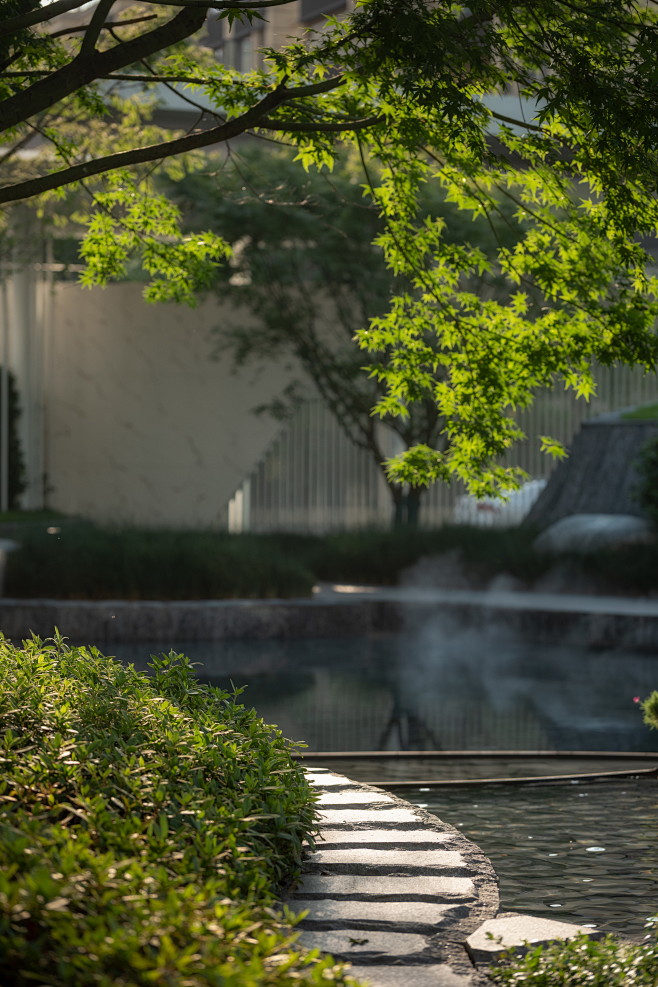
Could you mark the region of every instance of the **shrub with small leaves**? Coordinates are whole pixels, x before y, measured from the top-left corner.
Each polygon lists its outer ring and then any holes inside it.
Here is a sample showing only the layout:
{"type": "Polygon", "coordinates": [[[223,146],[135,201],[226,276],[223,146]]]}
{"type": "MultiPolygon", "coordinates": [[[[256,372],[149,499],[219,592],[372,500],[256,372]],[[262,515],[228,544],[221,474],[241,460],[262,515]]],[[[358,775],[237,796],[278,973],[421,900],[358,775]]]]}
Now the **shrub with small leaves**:
{"type": "Polygon", "coordinates": [[[488,972],[494,983],[511,987],[655,987],[658,982],[658,915],[646,921],[647,934],[641,943],[620,942],[610,935],[597,942],[584,935],[546,947],[537,947],[521,957],[509,953],[498,966],[490,968],[488,972]]]}
{"type": "Polygon", "coordinates": [[[641,707],[643,714],[645,724],[654,729],[658,729],[658,691],[653,691],[649,697],[641,703],[641,707]]]}
{"type": "Polygon", "coordinates": [[[0,948],[3,987],[154,987],[253,987],[350,983],[339,965],[295,947],[295,917],[277,904],[277,893],[300,869],[303,840],[312,841],[316,823],[314,797],[301,768],[291,756],[294,745],[229,694],[197,682],[187,659],[174,653],[154,660],[150,677],[104,656],[95,648],[69,647],[59,635],[45,642],[33,637],[19,649],[0,637],[0,948]]]}

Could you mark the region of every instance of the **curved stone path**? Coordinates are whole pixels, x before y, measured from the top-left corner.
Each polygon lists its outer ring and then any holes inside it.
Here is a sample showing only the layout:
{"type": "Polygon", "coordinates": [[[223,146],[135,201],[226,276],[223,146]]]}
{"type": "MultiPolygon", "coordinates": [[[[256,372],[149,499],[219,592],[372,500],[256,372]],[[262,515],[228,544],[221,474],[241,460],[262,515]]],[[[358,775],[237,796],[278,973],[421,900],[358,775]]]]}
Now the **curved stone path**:
{"type": "Polygon", "coordinates": [[[506,949],[570,938],[582,932],[597,938],[601,935],[584,927],[513,913],[498,913],[498,883],[491,864],[479,848],[437,817],[383,791],[320,767],[306,770],[307,777],[319,792],[320,834],[316,848],[308,853],[300,880],[285,900],[292,911],[309,913],[301,923],[300,944],[352,963],[351,974],[372,987],[484,987],[493,985],[484,970],[506,949]]]}
{"type": "Polygon", "coordinates": [[[295,911],[309,910],[301,926],[300,944],[308,948],[316,948],[352,963],[352,974],[375,987],[478,987],[492,982],[474,968],[464,947],[467,937],[498,912],[497,880],[489,861],[475,844],[434,816],[391,795],[320,768],[308,769],[307,777],[319,790],[321,834],[317,849],[308,855],[301,880],[285,902],[295,911]]]}

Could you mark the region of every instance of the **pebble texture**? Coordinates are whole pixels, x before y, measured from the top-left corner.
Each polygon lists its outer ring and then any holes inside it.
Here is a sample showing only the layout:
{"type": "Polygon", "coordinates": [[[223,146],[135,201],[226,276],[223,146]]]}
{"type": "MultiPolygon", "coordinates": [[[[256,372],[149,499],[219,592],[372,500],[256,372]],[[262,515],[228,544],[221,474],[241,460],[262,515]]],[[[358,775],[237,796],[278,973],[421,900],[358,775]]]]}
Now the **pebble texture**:
{"type": "Polygon", "coordinates": [[[302,877],[285,901],[291,909],[308,913],[300,925],[300,945],[332,954],[337,959],[353,963],[352,974],[371,987],[477,987],[491,983],[486,976],[474,967],[464,948],[465,940],[496,913],[498,906],[497,883],[493,869],[478,847],[435,817],[373,787],[356,784],[349,779],[317,768],[306,772],[310,782],[318,788],[322,827],[316,850],[308,854],[302,877]]]}

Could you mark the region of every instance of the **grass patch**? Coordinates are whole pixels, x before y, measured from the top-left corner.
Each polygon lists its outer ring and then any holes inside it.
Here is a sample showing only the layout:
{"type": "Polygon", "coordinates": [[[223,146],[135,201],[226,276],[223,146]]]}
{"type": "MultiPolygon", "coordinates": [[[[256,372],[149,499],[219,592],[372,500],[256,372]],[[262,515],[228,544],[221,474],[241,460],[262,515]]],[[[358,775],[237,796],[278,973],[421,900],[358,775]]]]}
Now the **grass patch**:
{"type": "Polygon", "coordinates": [[[651,403],[637,408],[622,415],[622,420],[635,420],[658,419],[658,403],[651,403]]]}
{"type": "Polygon", "coordinates": [[[494,983],[511,987],[632,987],[655,987],[658,982],[658,916],[647,922],[648,933],[643,943],[623,943],[609,935],[598,942],[582,936],[546,947],[537,947],[520,958],[511,955],[498,966],[491,967],[487,972],[494,983]]]}
{"type": "Polygon", "coordinates": [[[312,791],[291,755],[293,745],[230,695],[197,682],[185,657],[172,655],[155,661],[151,677],[103,656],[94,648],[70,648],[60,639],[44,642],[34,638],[20,649],[0,640],[0,949],[3,987],[264,987],[349,983],[338,966],[295,949],[286,916],[276,907],[276,893],[300,868],[302,841],[316,830],[312,791]]]}

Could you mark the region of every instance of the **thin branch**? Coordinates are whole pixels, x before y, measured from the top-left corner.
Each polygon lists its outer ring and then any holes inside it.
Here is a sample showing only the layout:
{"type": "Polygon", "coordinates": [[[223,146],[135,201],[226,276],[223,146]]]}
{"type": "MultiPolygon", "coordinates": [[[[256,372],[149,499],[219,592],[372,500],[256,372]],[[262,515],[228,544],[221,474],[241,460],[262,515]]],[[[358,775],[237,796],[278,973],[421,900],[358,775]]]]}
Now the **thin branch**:
{"type": "Polygon", "coordinates": [[[514,126],[517,126],[540,133],[545,133],[544,129],[540,126],[517,119],[509,117],[503,114],[489,110],[491,116],[496,119],[514,126]]]}
{"type": "MultiPolygon", "coordinates": [[[[306,91],[309,87],[288,90],[280,87],[270,92],[248,111],[218,127],[177,139],[109,155],[61,170],[48,175],[0,188],[0,203],[15,201],[31,197],[56,188],[112,170],[161,159],[226,141],[255,127],[259,126],[268,113],[295,96],[299,90],[306,91]]],[[[347,132],[354,123],[348,123],[342,128],[347,132]]]]}
{"type": "MultiPolygon", "coordinates": [[[[8,36],[38,24],[44,23],[59,15],[81,7],[88,0],[55,0],[44,7],[41,7],[28,13],[5,19],[0,26],[0,37],[8,36]]],[[[159,6],[165,6],[169,7],[223,10],[225,9],[242,10],[280,6],[295,2],[295,0],[255,0],[245,3],[238,0],[225,0],[207,0],[176,0],[172,3],[167,0],[142,0],[142,2],[159,6]]]]}
{"type": "Polygon", "coordinates": [[[301,132],[310,133],[317,132],[338,133],[355,131],[378,125],[386,121],[384,116],[371,116],[371,117],[353,120],[348,119],[337,121],[321,121],[304,123],[299,121],[277,121],[265,116],[259,121],[258,126],[276,132],[301,132]]]}
{"type": "MultiPolygon", "coordinates": [[[[149,14],[143,16],[130,18],[122,21],[106,22],[103,27],[103,30],[111,30],[114,28],[122,27],[157,19],[158,14],[149,14]]],[[[65,36],[69,36],[73,34],[85,32],[89,26],[88,24],[77,26],[73,26],[54,32],[47,33],[50,40],[65,36]]]]}
{"type": "Polygon", "coordinates": [[[203,10],[184,10],[168,22],[138,37],[124,42],[106,51],[94,51],[90,57],[84,58],[79,55],[66,65],[22,91],[18,92],[4,100],[0,105],[0,116],[3,130],[11,128],[51,106],[102,76],[125,67],[184,40],[202,27],[204,20],[203,10]]]}
{"type": "Polygon", "coordinates": [[[14,144],[4,153],[0,157],[0,166],[4,164],[14,156],[18,152],[24,148],[34,137],[34,132],[36,129],[32,124],[31,131],[26,134],[14,144]]]}
{"type": "Polygon", "coordinates": [[[57,16],[68,12],[82,6],[87,0],[56,0],[45,7],[41,7],[26,14],[4,19],[0,27],[0,37],[8,36],[30,27],[50,20],[57,16]]]}
{"type": "Polygon", "coordinates": [[[243,10],[247,11],[251,9],[275,7],[292,3],[296,0],[246,0],[246,3],[241,0],[172,0],[143,0],[147,3],[162,6],[169,6],[212,9],[217,10],[243,10]]]}
{"type": "MultiPolygon", "coordinates": [[[[146,83],[182,83],[202,85],[210,85],[213,80],[187,76],[164,76],[155,74],[151,75],[143,75],[128,73],[113,73],[105,75],[98,75],[94,81],[107,80],[146,83]]],[[[3,78],[44,78],[52,74],[50,70],[24,70],[22,71],[9,71],[0,73],[3,78]]]]}
{"type": "Polygon", "coordinates": [[[86,58],[93,54],[96,50],[96,43],[103,29],[106,19],[109,15],[114,4],[115,0],[100,0],[94,12],[88,28],[83,38],[79,54],[79,57],[86,58]]]}

